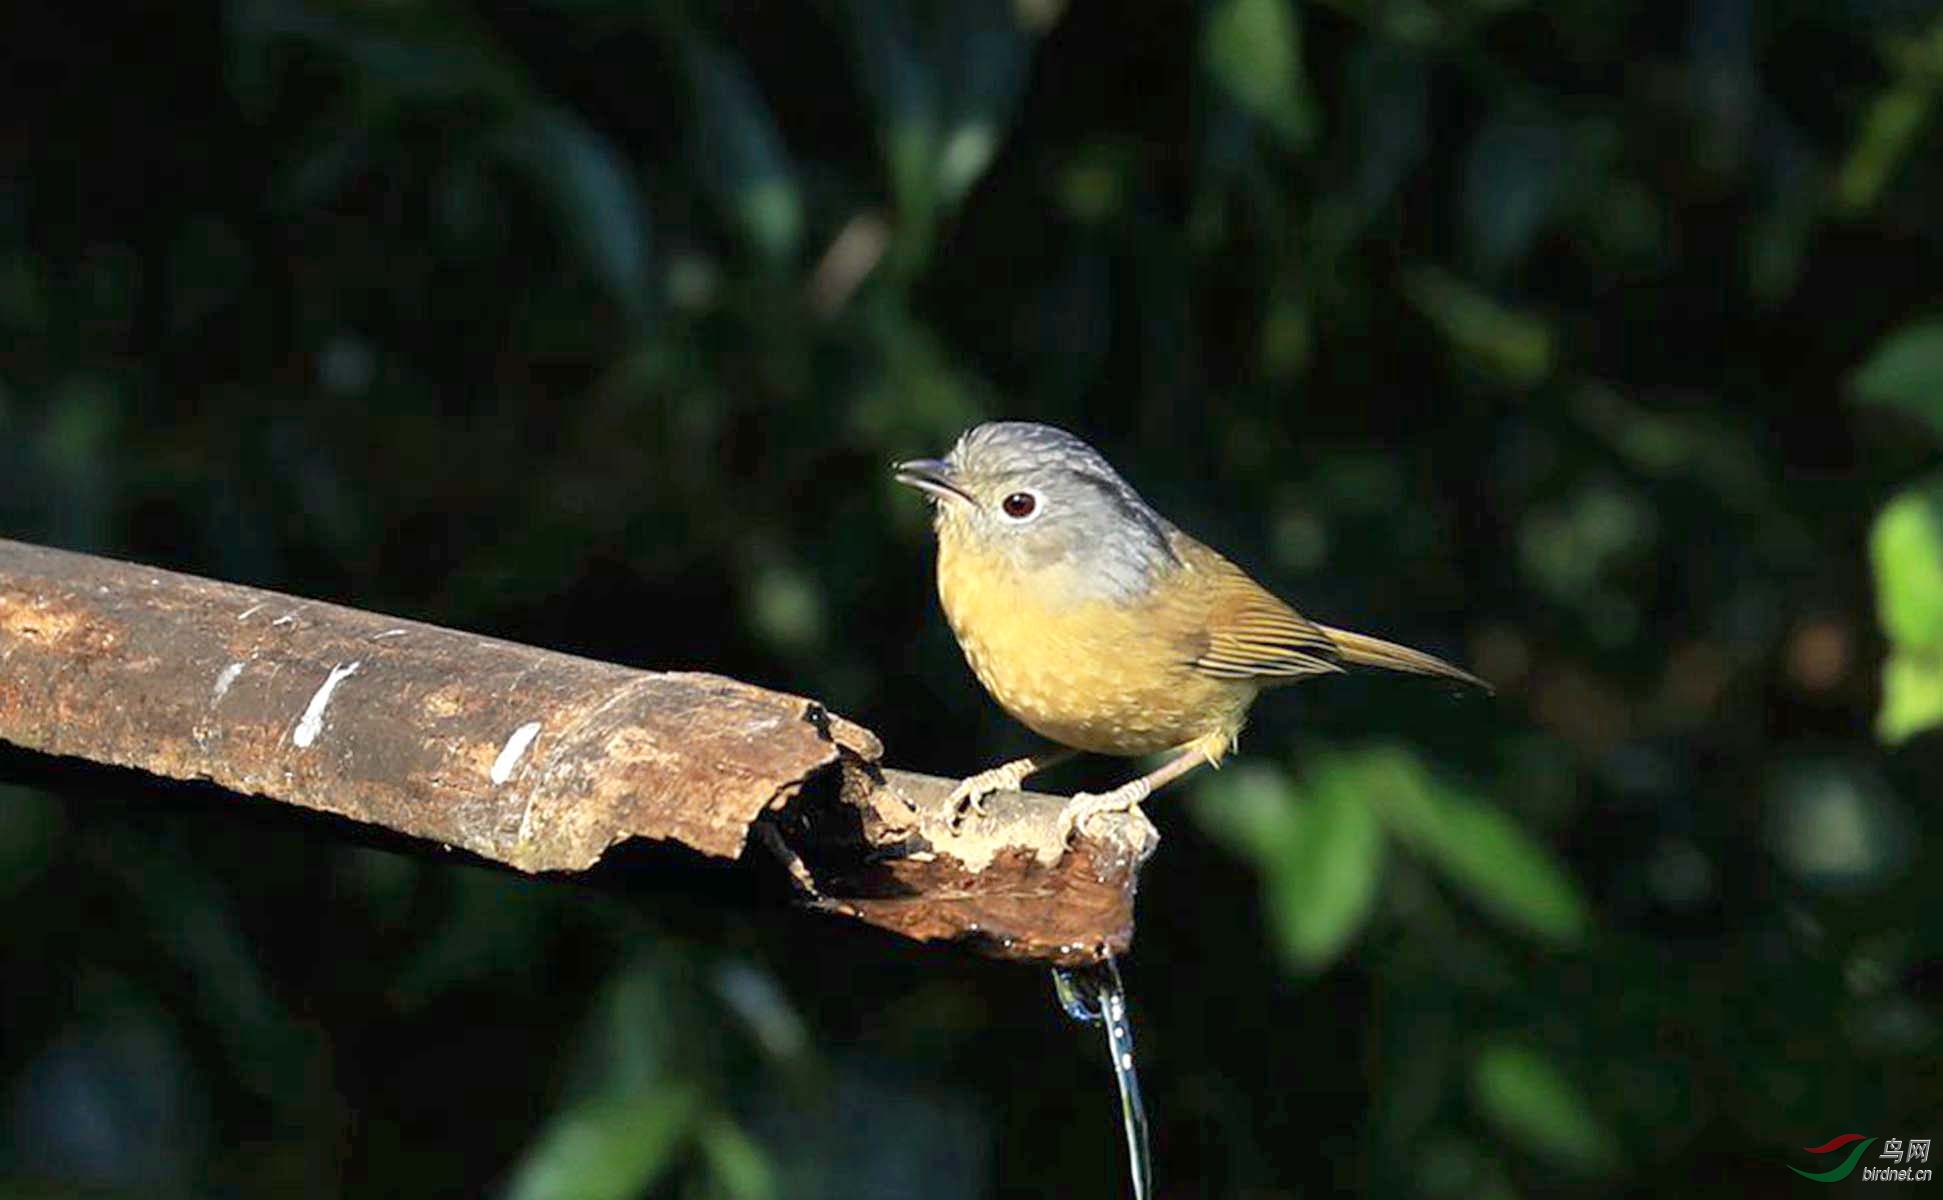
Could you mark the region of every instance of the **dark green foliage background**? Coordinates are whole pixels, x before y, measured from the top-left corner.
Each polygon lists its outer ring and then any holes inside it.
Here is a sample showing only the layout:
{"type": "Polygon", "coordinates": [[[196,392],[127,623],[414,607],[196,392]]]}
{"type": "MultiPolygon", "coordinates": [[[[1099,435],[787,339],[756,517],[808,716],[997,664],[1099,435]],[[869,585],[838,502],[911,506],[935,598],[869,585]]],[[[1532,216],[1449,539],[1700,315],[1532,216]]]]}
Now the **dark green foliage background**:
{"type": "MultiPolygon", "coordinates": [[[[1935,885],[1943,682],[1943,287],[1943,16],[1930,1],[1217,0],[1197,6],[839,0],[814,4],[234,0],[230,5],[12,6],[0,34],[0,534],[230,578],[646,666],[706,668],[817,697],[881,733],[899,765],[961,774],[1031,745],[974,686],[935,610],[924,507],[884,470],[991,416],[1044,419],[1087,435],[1180,524],[1233,553],[1312,615],[1450,653],[1502,683],[1491,702],[1400,679],[1325,680],[1262,704],[1237,764],[1151,804],[1167,843],[1148,875],[1130,981],[1164,1196],[1782,1195],[1835,1134],[1937,1135],[1943,895],[1935,885]],[[870,268],[854,289],[825,261],[834,243],[870,268]]],[[[1044,977],[782,911],[750,873],[700,872],[681,889],[582,888],[455,865],[240,800],[0,789],[0,1176],[9,1194],[43,1196],[949,1197],[1116,1194],[1125,1169],[1102,1047],[1058,1015],[1044,977]]],[[[1125,764],[1087,763],[1051,785],[1111,783],[1125,764]]]]}

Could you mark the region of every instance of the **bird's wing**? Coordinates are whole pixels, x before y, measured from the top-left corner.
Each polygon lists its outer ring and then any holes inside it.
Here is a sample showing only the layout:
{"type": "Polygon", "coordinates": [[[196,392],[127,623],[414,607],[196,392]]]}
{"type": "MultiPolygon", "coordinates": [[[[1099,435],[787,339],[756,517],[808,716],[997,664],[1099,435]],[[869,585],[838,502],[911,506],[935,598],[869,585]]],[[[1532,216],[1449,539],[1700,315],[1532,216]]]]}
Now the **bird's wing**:
{"type": "Polygon", "coordinates": [[[1185,592],[1197,596],[1195,630],[1189,641],[1191,666],[1204,673],[1226,679],[1288,679],[1343,670],[1341,649],[1321,627],[1306,619],[1217,552],[1176,529],[1169,536],[1186,572],[1200,577],[1185,592]]]}

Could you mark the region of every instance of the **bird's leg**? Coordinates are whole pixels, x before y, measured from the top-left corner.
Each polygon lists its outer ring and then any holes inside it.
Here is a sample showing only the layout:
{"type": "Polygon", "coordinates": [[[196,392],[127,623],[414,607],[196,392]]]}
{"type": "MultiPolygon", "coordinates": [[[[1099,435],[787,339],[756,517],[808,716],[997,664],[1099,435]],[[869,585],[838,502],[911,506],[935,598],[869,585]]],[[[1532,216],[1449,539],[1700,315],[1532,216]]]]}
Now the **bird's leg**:
{"type": "Polygon", "coordinates": [[[1059,821],[1062,843],[1076,831],[1084,832],[1085,822],[1102,813],[1129,811],[1159,788],[1204,764],[1212,764],[1215,760],[1206,748],[1197,743],[1182,750],[1174,757],[1147,774],[1103,794],[1078,793],[1073,796],[1060,814],[1059,821]]]}
{"type": "Polygon", "coordinates": [[[1068,748],[1059,748],[1011,761],[964,778],[954,789],[948,798],[952,806],[951,825],[955,831],[969,813],[984,814],[984,798],[993,793],[1018,789],[1029,777],[1074,757],[1079,751],[1068,748]]]}

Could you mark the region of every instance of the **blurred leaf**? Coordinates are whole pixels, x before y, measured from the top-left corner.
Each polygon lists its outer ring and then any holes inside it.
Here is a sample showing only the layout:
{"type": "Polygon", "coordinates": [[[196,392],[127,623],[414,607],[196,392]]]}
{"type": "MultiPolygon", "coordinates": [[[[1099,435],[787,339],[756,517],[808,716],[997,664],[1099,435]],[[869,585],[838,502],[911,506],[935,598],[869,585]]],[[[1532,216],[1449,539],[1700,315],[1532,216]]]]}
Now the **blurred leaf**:
{"type": "Polygon", "coordinates": [[[1280,383],[1300,375],[1310,363],[1314,342],[1313,320],[1306,302],[1296,297],[1282,295],[1265,306],[1260,335],[1260,363],[1264,378],[1280,383]]]}
{"type": "Polygon", "coordinates": [[[421,936],[411,953],[393,968],[388,993],[391,1003],[406,1011],[417,1009],[451,990],[528,962],[550,929],[549,913],[543,901],[526,881],[487,871],[453,871],[442,878],[446,890],[444,911],[437,918],[421,917],[417,924],[421,936]]]}
{"type": "Polygon", "coordinates": [[[1360,44],[1350,63],[1349,85],[1356,123],[1354,145],[1357,158],[1356,181],[1348,200],[1359,227],[1377,209],[1388,203],[1408,176],[1420,165],[1429,146],[1429,70],[1423,55],[1388,38],[1370,37],[1360,44]]]}
{"type": "MultiPolygon", "coordinates": [[[[179,1032],[133,979],[112,984],[128,993],[114,998],[109,1013],[72,1013],[73,1024],[9,1069],[5,1135],[6,1163],[0,1193],[13,1200],[16,1179],[39,1177],[67,1181],[69,1198],[95,1197],[97,1188],[141,1187],[140,1195],[192,1196],[197,1168],[212,1137],[211,1104],[202,1093],[196,1063],[179,1032]]],[[[82,1008],[108,1007],[96,999],[82,1008]]]]}
{"type": "Polygon", "coordinates": [[[802,202],[794,174],[773,118],[756,85],[738,61],[696,39],[684,45],[684,56],[697,119],[696,156],[708,181],[733,214],[740,231],[760,256],[773,263],[786,262],[797,254],[803,232],[802,202]]]}
{"type": "Polygon", "coordinates": [[[1766,134],[1757,144],[1758,164],[1766,178],[1766,199],[1757,218],[1748,223],[1743,239],[1746,250],[1746,272],[1750,294],[1763,303],[1776,303],[1789,297],[1797,287],[1811,238],[1823,214],[1822,181],[1825,175],[1818,156],[1805,137],[1781,117],[1768,118],[1766,134]]]}
{"type": "Polygon", "coordinates": [[[1882,668],[1882,700],[1877,722],[1877,733],[1885,743],[1898,744],[1925,730],[1943,725],[1943,658],[1891,652],[1882,668]]]}
{"type": "Polygon", "coordinates": [[[1914,824],[1893,791],[1866,762],[1835,755],[1792,755],[1774,764],[1766,784],[1766,814],[1760,830],[1778,861],[1803,883],[1819,891],[1853,894],[1883,888],[1904,872],[1915,847],[1914,824]]]}
{"type": "Polygon", "coordinates": [[[1406,1170],[1425,1200],[1519,1200],[1519,1193],[1510,1180],[1508,1167],[1498,1149],[1479,1140],[1434,1133],[1428,1137],[1409,1144],[1407,1154],[1398,1154],[1398,1158],[1407,1159],[1406,1170]]]}
{"type": "Polygon", "coordinates": [[[1324,765],[1304,777],[1293,844],[1286,853],[1284,865],[1269,882],[1269,893],[1283,948],[1298,965],[1312,969],[1332,963],[1365,925],[1378,894],[1384,844],[1382,829],[1372,805],[1356,789],[1354,771],[1345,775],[1324,765]]]}
{"type": "Polygon", "coordinates": [[[1931,119],[1936,105],[1933,90],[1919,84],[1903,83],[1887,89],[1872,102],[1858,137],[1837,177],[1836,194],[1842,209],[1857,213],[1871,207],[1911,147],[1917,144],[1931,119]]]}
{"type": "Polygon", "coordinates": [[[599,1095],[574,1105],[553,1118],[516,1167],[506,1193],[507,1200],[635,1200],[673,1165],[681,1145],[692,1129],[697,1111],[696,1096],[687,1088],[599,1095]]]}
{"type": "Polygon", "coordinates": [[[888,264],[895,275],[908,278],[928,257],[940,212],[955,204],[986,171],[1006,134],[1024,86],[1033,40],[1008,5],[990,0],[951,0],[935,6],[911,6],[899,0],[846,0],[859,71],[876,108],[879,144],[887,165],[899,220],[888,264]]]}
{"type": "Polygon", "coordinates": [[[1194,794],[1192,813],[1205,832],[1235,853],[1253,859],[1267,868],[1279,870],[1285,863],[1284,856],[1298,839],[1301,820],[1294,801],[1294,791],[1286,774],[1278,768],[1258,762],[1240,762],[1202,780],[1194,794]]]}
{"type": "Polygon", "coordinates": [[[529,172],[533,183],[555,206],[562,226],[575,239],[584,258],[636,326],[645,323],[653,290],[650,256],[650,220],[647,207],[624,160],[609,141],[564,108],[536,109],[505,135],[502,146],[511,159],[529,172]]]}
{"type": "Polygon", "coordinates": [[[1551,326],[1540,317],[1502,304],[1477,288],[1434,266],[1409,269],[1403,282],[1407,296],[1449,341],[1481,368],[1515,386],[1530,387],[1542,381],[1553,369],[1555,351],[1551,326]]]}
{"type": "Polygon", "coordinates": [[[1291,0],[1214,0],[1203,19],[1201,59],[1219,85],[1239,107],[1265,122],[1286,145],[1297,145],[1311,138],[1315,121],[1305,93],[1299,27],[1291,0]]]}
{"type": "Polygon", "coordinates": [[[1897,648],[1943,653],[1943,479],[1927,488],[1909,489],[1892,500],[1877,517],[1871,535],[1870,549],[1877,587],[1878,612],[1883,631],[1897,648]]]}
{"type": "Polygon", "coordinates": [[[1556,208],[1560,195],[1569,145],[1565,130],[1545,113],[1522,107],[1505,107],[1490,116],[1476,135],[1466,158],[1461,202],[1463,226],[1474,260],[1483,271],[1496,273],[1523,256],[1556,208]]]}
{"type": "Polygon", "coordinates": [[[829,606],[815,576],[797,563],[772,553],[760,555],[760,561],[750,567],[742,591],[747,622],[764,643],[782,652],[800,655],[811,653],[825,642],[830,628],[829,606]]]}
{"type": "MultiPolygon", "coordinates": [[[[947,442],[970,425],[988,417],[1001,404],[984,380],[971,373],[910,310],[889,299],[875,299],[859,307],[883,358],[861,392],[848,397],[852,432],[872,445],[909,446],[913,452],[947,442]]],[[[880,486],[895,489],[886,476],[880,486]]]]}
{"type": "Polygon", "coordinates": [[[126,886],[149,927],[148,936],[191,982],[185,991],[227,1055],[229,1078],[249,1088],[257,1099],[295,1108],[306,1099],[286,1090],[287,1081],[307,1075],[328,1051],[318,1030],[301,1022],[287,1009],[268,978],[259,946],[245,934],[234,899],[193,857],[122,828],[95,837],[90,845],[102,853],[102,875],[119,879],[126,886]]]}
{"type": "Polygon", "coordinates": [[[1332,963],[1364,925],[1373,907],[1381,874],[1383,840],[1380,824],[1366,797],[1359,792],[1356,772],[1333,757],[1304,775],[1298,788],[1281,770],[1260,764],[1240,764],[1206,780],[1196,794],[1193,814],[1209,834],[1254,862],[1262,878],[1265,908],[1284,952],[1294,965],[1310,971],[1332,963]]]}
{"type": "Polygon", "coordinates": [[[1429,775],[1410,752],[1394,749],[1375,749],[1344,759],[1345,783],[1369,798],[1387,826],[1401,841],[1429,860],[1485,910],[1530,933],[1560,946],[1577,945],[1585,935],[1588,919],[1586,904],[1578,889],[1550,855],[1501,810],[1429,775]]]}
{"type": "Polygon", "coordinates": [[[1931,318],[1898,330],[1879,342],[1867,361],[1849,376],[1849,385],[1858,399],[1868,403],[1902,409],[1924,420],[1939,436],[1943,436],[1943,318],[1931,318]]]}
{"type": "Polygon", "coordinates": [[[767,1154],[740,1126],[725,1116],[715,1115],[702,1122],[697,1132],[697,1144],[723,1193],[738,1200],[767,1200],[780,1194],[775,1170],[767,1154]]]}
{"type": "Polygon", "coordinates": [[[1138,162],[1126,146],[1110,142],[1093,142],[1068,155],[1058,177],[1056,188],[1062,209],[1072,219],[1083,224],[1099,225],[1122,213],[1135,183],[1138,162]]]}
{"type": "Polygon", "coordinates": [[[698,992],[688,961],[676,946],[650,942],[610,977],[601,990],[575,1048],[570,1093],[577,1097],[612,1093],[636,1094],[666,1089],[673,1081],[706,1077],[716,1029],[707,1012],[710,1001],[698,992]]]}
{"type": "Polygon", "coordinates": [[[1882,673],[1883,699],[1877,723],[1878,736],[1893,745],[1943,721],[1943,481],[1906,491],[1891,501],[1877,517],[1870,539],[1879,619],[1892,651],[1882,673]]]}
{"type": "Polygon", "coordinates": [[[1473,1100],[1486,1118],[1512,1140],[1552,1164],[1586,1174],[1603,1174],[1614,1170],[1620,1163],[1620,1148],[1615,1137],[1588,1105],[1582,1092],[1550,1058],[1516,1042],[1498,1041],[1485,1046],[1474,1060],[1471,1080],[1473,1100]]]}
{"type": "Polygon", "coordinates": [[[954,205],[987,170],[1010,125],[1024,87],[1034,41],[1022,25],[1023,14],[1016,14],[1010,5],[989,0],[953,0],[939,9],[940,25],[931,39],[949,83],[949,112],[937,167],[937,181],[942,202],[954,205]]]}
{"type": "Polygon", "coordinates": [[[924,60],[911,21],[911,8],[898,0],[847,0],[844,7],[849,16],[859,71],[876,108],[880,148],[886,160],[900,220],[893,262],[903,271],[914,269],[928,250],[937,202],[935,163],[941,123],[938,79],[924,60]]]}
{"type": "Polygon", "coordinates": [[[1891,82],[1873,100],[1838,175],[1835,190],[1838,206],[1850,213],[1859,213],[1873,207],[1897,170],[1923,142],[1923,137],[1935,116],[1943,86],[1943,17],[1938,17],[1922,33],[1890,39],[1886,53],[1894,72],[1891,82]]]}
{"type": "Polygon", "coordinates": [[[713,977],[713,990],[731,1013],[738,1017],[758,1045],[778,1064],[788,1066],[802,1065],[811,1048],[812,1041],[803,1017],[773,974],[751,961],[731,959],[718,964],[713,977]]]}
{"type": "Polygon", "coordinates": [[[1626,644],[1639,620],[1630,597],[1610,584],[1627,566],[1648,560],[1657,538],[1657,510],[1648,493],[1630,485],[1599,479],[1585,482],[1555,503],[1530,506],[1517,532],[1520,563],[1528,582],[1581,611],[1591,635],[1611,645],[1626,644]]]}

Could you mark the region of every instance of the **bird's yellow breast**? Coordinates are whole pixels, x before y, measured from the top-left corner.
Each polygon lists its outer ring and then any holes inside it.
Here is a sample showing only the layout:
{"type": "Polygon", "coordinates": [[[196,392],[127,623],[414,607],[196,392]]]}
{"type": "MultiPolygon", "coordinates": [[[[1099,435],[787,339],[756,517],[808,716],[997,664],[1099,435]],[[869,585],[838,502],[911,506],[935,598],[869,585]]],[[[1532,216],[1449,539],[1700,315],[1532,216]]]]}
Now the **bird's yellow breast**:
{"type": "Polygon", "coordinates": [[[1208,739],[1215,757],[1227,749],[1259,687],[1254,682],[1215,678],[1193,669],[1183,649],[1182,622],[1193,620],[1192,607],[1160,595],[1128,604],[1101,598],[1072,599],[1079,591],[1053,567],[1027,572],[1002,555],[977,554],[954,538],[940,537],[937,577],[941,602],[959,644],[979,681],[1011,716],[1049,740],[1097,754],[1140,755],[1208,739]]]}

